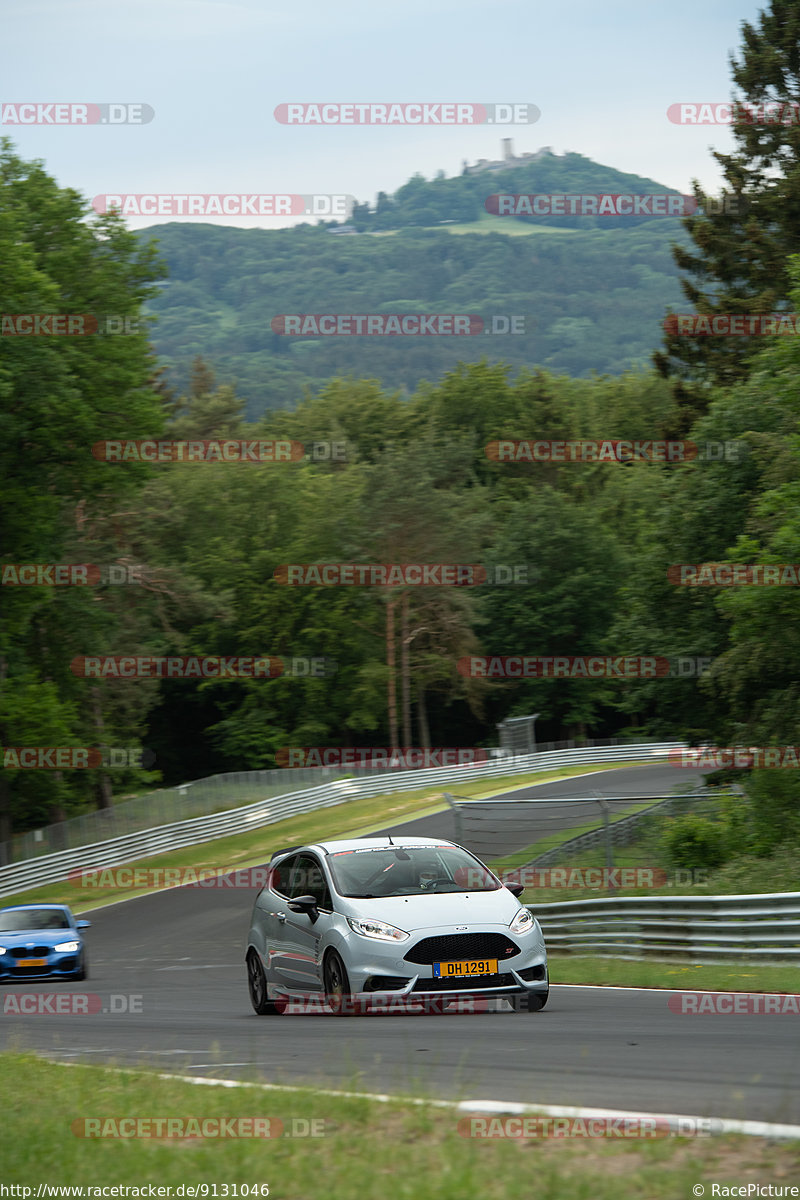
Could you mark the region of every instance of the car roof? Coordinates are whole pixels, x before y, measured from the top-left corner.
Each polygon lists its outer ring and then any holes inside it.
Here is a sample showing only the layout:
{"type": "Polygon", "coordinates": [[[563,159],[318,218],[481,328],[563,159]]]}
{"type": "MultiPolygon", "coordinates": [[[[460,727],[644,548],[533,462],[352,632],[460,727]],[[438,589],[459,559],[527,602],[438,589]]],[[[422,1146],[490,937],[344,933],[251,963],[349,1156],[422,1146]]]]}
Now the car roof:
{"type": "Polygon", "coordinates": [[[444,838],[409,837],[397,834],[392,836],[356,838],[325,841],[290,847],[275,852],[272,857],[273,861],[280,856],[294,852],[307,851],[325,854],[334,854],[349,850],[366,849],[388,849],[393,846],[409,848],[440,847],[452,847],[456,844],[444,838]]]}
{"type": "Polygon", "coordinates": [[[31,909],[38,910],[57,910],[72,915],[71,911],[68,906],[59,904],[32,903],[28,904],[19,904],[0,908],[0,912],[8,912],[22,909],[27,910],[31,909]]]}

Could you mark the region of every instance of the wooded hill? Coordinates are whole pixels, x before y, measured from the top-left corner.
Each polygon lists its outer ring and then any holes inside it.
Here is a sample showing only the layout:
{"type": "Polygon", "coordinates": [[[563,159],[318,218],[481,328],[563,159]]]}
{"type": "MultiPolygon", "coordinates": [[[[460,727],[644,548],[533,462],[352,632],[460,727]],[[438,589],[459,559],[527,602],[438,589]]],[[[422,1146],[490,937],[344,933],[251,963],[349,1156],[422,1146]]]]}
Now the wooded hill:
{"type": "Polygon", "coordinates": [[[191,360],[200,353],[213,362],[219,383],[234,383],[252,421],[271,408],[293,407],[308,389],[315,391],[332,377],[354,374],[410,396],[423,380],[434,381],[461,362],[504,362],[517,369],[537,366],[579,377],[649,367],[652,350],[660,344],[666,307],[682,311],[681,295],[670,246],[687,239],[678,217],[500,217],[487,214],[484,200],[495,193],[662,193],[671,191],[654,181],[624,174],[574,154],[544,157],[524,167],[428,181],[416,176],[390,197],[380,194],[375,207],[357,206],[350,224],[366,231],[354,236],[334,233],[335,222],[272,231],[183,222],[151,227],[138,236],[157,239],[170,276],[147,310],[157,318],[151,338],[175,388],[187,390],[191,360]],[[407,313],[521,316],[524,334],[457,336],[292,336],[274,331],[273,320],[283,314],[407,313]]]}

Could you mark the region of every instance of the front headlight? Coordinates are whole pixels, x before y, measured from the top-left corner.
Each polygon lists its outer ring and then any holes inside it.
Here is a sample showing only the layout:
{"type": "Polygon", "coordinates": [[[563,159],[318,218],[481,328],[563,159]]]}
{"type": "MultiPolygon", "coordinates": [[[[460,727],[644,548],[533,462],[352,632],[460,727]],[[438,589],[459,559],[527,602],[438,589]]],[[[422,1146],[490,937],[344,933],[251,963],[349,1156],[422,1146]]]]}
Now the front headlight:
{"type": "Polygon", "coordinates": [[[348,925],[357,933],[366,937],[389,942],[401,942],[407,940],[410,935],[406,932],[385,922],[375,919],[360,919],[348,917],[348,925]]]}
{"type": "Polygon", "coordinates": [[[57,952],[77,952],[79,949],[79,943],[76,941],[69,941],[54,945],[54,950],[57,952]]]}
{"type": "Polygon", "coordinates": [[[0,946],[0,956],[4,955],[7,953],[7,949],[4,947],[0,946]]]}
{"type": "Polygon", "coordinates": [[[534,918],[528,909],[522,907],[510,924],[510,931],[516,934],[523,934],[532,930],[535,926],[534,918]]]}

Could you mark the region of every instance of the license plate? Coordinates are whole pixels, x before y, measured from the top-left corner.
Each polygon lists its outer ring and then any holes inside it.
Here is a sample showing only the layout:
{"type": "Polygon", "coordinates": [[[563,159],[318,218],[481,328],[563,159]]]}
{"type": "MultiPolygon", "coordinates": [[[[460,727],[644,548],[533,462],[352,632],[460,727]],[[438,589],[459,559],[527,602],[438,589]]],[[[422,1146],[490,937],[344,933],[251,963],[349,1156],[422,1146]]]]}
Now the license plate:
{"type": "Polygon", "coordinates": [[[43,967],[47,966],[47,959],[43,958],[32,958],[28,959],[18,959],[16,965],[20,967],[43,967]]]}
{"type": "Polygon", "coordinates": [[[468,977],[498,973],[498,959],[489,960],[467,960],[448,962],[437,962],[433,964],[435,978],[468,977]]]}

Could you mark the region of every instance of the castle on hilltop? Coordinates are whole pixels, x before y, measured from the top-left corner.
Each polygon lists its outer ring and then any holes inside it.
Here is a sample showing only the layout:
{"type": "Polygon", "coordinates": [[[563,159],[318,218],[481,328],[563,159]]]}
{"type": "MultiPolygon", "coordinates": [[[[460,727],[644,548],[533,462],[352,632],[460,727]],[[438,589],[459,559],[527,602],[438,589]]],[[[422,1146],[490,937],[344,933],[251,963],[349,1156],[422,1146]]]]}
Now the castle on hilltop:
{"type": "Polygon", "coordinates": [[[501,143],[503,158],[499,161],[490,161],[480,158],[473,166],[469,166],[464,159],[462,174],[472,175],[483,172],[495,172],[512,167],[525,165],[547,156],[554,156],[554,152],[551,146],[544,147],[536,152],[515,156],[513,150],[513,138],[502,138],[501,143]]]}

